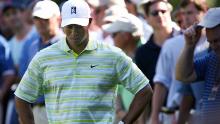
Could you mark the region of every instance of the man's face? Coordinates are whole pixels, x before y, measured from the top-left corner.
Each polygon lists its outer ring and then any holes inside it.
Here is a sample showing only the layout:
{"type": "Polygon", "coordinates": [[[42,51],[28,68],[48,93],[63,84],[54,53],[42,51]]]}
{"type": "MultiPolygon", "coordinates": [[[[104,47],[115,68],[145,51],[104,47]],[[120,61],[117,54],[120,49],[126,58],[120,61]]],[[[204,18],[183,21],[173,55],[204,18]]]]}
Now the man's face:
{"type": "Polygon", "coordinates": [[[68,25],[63,28],[64,32],[66,35],[66,37],[69,43],[70,42],[75,43],[77,45],[83,44],[85,41],[89,39],[88,28],[88,26],[86,26],[86,27],[74,24],[70,24],[72,25],[68,25]]]}
{"type": "Polygon", "coordinates": [[[149,11],[149,13],[147,17],[149,24],[154,28],[160,29],[161,28],[169,26],[169,25],[171,21],[170,11],[169,11],[167,3],[163,2],[157,2],[150,6],[149,11]]]}
{"type": "Polygon", "coordinates": [[[128,36],[126,32],[116,32],[112,34],[113,39],[114,41],[114,45],[122,49],[127,45],[125,44],[129,41],[127,41],[128,36]]]}
{"type": "Polygon", "coordinates": [[[47,36],[51,34],[55,34],[56,31],[59,24],[58,22],[58,18],[55,16],[49,19],[43,19],[38,17],[34,17],[33,20],[35,25],[38,32],[41,36],[47,36]]]}
{"type": "Polygon", "coordinates": [[[183,24],[185,28],[186,26],[186,28],[194,24],[195,23],[200,21],[204,15],[204,12],[202,11],[197,10],[197,9],[193,3],[192,3],[188,5],[184,8],[183,9],[184,16],[183,17],[183,24]]]}
{"type": "Polygon", "coordinates": [[[220,34],[219,36],[220,32],[220,26],[217,26],[217,27],[210,29],[206,29],[206,33],[207,39],[210,44],[211,49],[215,51],[214,52],[220,57],[220,34]]]}
{"type": "Polygon", "coordinates": [[[6,24],[6,26],[7,24],[9,28],[13,30],[15,28],[20,28],[24,25],[22,25],[22,21],[24,21],[23,18],[22,11],[18,9],[14,8],[9,8],[4,14],[3,12],[3,17],[6,24]]]}

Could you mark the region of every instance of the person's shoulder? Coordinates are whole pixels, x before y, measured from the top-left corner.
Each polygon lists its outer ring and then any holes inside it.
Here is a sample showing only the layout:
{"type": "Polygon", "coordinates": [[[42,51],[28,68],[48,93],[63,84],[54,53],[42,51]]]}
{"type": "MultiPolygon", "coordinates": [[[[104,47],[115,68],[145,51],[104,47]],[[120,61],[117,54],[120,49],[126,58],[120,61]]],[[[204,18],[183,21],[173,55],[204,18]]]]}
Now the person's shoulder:
{"type": "Polygon", "coordinates": [[[176,48],[174,47],[178,48],[178,46],[183,46],[185,41],[184,38],[184,36],[182,35],[179,35],[175,36],[171,38],[167,39],[163,45],[163,47],[168,47],[171,48],[169,47],[176,48]]]}
{"type": "Polygon", "coordinates": [[[11,52],[10,49],[9,43],[7,41],[4,37],[0,35],[0,54],[4,54],[5,56],[9,56],[10,52],[11,52]]]}
{"type": "Polygon", "coordinates": [[[216,54],[213,50],[209,50],[205,51],[199,55],[198,55],[195,57],[195,61],[202,61],[200,60],[204,61],[209,62],[207,63],[212,62],[216,62],[217,59],[218,61],[218,56],[216,54]]]}
{"type": "Polygon", "coordinates": [[[37,46],[40,41],[40,37],[38,37],[32,40],[28,40],[26,43],[25,41],[24,47],[28,47],[37,46]]]}
{"type": "Polygon", "coordinates": [[[4,47],[8,47],[8,44],[6,40],[3,36],[0,35],[0,46],[6,48],[4,47]]]}
{"type": "Polygon", "coordinates": [[[151,42],[150,44],[151,41],[148,41],[144,44],[142,44],[138,46],[138,49],[143,50],[150,46],[151,42]]]}

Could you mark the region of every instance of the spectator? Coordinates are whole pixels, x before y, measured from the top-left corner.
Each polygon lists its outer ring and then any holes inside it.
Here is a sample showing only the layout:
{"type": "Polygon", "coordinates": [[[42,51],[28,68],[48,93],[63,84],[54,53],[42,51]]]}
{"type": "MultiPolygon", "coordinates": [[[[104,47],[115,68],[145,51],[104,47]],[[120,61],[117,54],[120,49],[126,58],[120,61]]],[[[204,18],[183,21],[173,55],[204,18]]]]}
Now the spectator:
{"type": "MultiPolygon", "coordinates": [[[[195,82],[192,84],[186,84],[180,83],[180,84],[177,90],[182,96],[183,94],[183,98],[180,104],[180,109],[178,121],[178,124],[185,124],[186,122],[190,123],[194,123],[195,122],[191,122],[195,116],[196,118],[197,113],[199,113],[199,106],[202,98],[202,94],[204,87],[204,82],[202,81],[200,82],[195,82]]],[[[183,16],[183,24],[186,29],[195,23],[201,21],[208,7],[205,1],[203,0],[183,0],[180,5],[180,9],[182,10],[183,16]]],[[[211,50],[208,49],[209,45],[207,39],[205,35],[205,32],[203,31],[198,44],[197,44],[194,56],[194,60],[195,59],[205,54],[211,50]]],[[[181,48],[176,47],[176,49],[180,49],[182,50],[184,46],[184,44],[182,43],[181,48]]],[[[178,40],[178,44],[181,44],[179,41],[178,40]]],[[[184,39],[183,37],[182,35],[182,39],[184,39]]],[[[180,51],[179,54],[177,55],[180,55],[180,51]]]]}
{"type": "Polygon", "coordinates": [[[181,81],[185,82],[189,82],[201,80],[205,80],[205,86],[203,92],[202,101],[200,105],[201,111],[200,116],[201,114],[201,118],[199,118],[199,122],[195,122],[198,123],[205,123],[203,124],[212,123],[218,123],[219,121],[219,114],[220,110],[219,101],[220,101],[219,94],[219,70],[219,50],[220,48],[219,43],[220,39],[219,35],[220,31],[220,8],[218,7],[216,8],[212,8],[208,10],[208,11],[201,22],[197,25],[196,24],[187,29],[184,33],[186,43],[185,44],[184,48],[180,57],[177,63],[176,70],[176,78],[181,81]],[[195,50],[195,46],[199,40],[201,33],[202,28],[200,27],[204,27],[206,33],[207,39],[210,44],[210,46],[213,51],[212,51],[205,56],[196,60],[193,63],[193,51],[195,50]]]}
{"type": "MultiPolygon", "coordinates": [[[[179,36],[174,37],[166,41],[163,46],[158,60],[156,69],[156,73],[153,80],[154,80],[155,86],[153,100],[153,110],[152,117],[151,119],[153,124],[157,124],[160,121],[165,124],[169,124],[174,123],[170,121],[174,121],[176,123],[177,123],[177,119],[173,119],[177,117],[175,117],[175,109],[179,108],[179,105],[180,107],[181,108],[187,105],[180,106],[180,104],[182,101],[181,99],[183,95],[178,92],[178,88],[182,86],[181,85],[175,78],[175,68],[176,62],[184,45],[184,39],[183,35],[179,35],[179,36]],[[162,114],[163,118],[162,120],[159,120],[160,111],[163,110],[162,108],[164,101],[167,101],[166,105],[166,109],[167,113],[162,114]],[[164,95],[168,93],[168,96],[164,95]]],[[[193,24],[201,19],[205,12],[205,10],[198,10],[196,7],[196,3],[190,0],[184,0],[180,7],[184,6],[184,8],[180,8],[185,12],[183,23],[185,27],[189,26],[193,24]]],[[[195,53],[197,53],[207,49],[208,45],[206,41],[206,37],[202,34],[199,44],[197,45],[195,53]]],[[[190,111],[191,104],[186,104],[190,106],[188,109],[181,109],[179,118],[181,118],[178,123],[182,123],[185,124],[186,120],[182,119],[188,115],[186,114],[182,114],[190,111]]]]}
{"type": "Polygon", "coordinates": [[[145,12],[146,20],[147,18],[148,22],[152,27],[154,31],[147,43],[139,47],[136,52],[135,59],[137,65],[142,71],[145,75],[145,76],[149,78],[150,82],[150,83],[153,87],[153,77],[155,73],[155,69],[157,60],[162,46],[166,40],[174,36],[179,34],[179,30],[178,32],[175,28],[173,28],[170,14],[171,10],[171,6],[168,2],[161,0],[158,0],[154,1],[150,1],[142,5],[145,12]]]}
{"type": "MultiPolygon", "coordinates": [[[[141,22],[137,17],[131,14],[127,14],[119,18],[115,21],[111,23],[104,27],[107,27],[103,30],[112,34],[111,35],[113,36],[115,46],[121,48],[129,57],[134,58],[134,54],[139,42],[140,42],[140,38],[143,33],[142,31],[142,27],[140,26],[141,22]]],[[[116,102],[116,116],[118,120],[121,120],[126,114],[127,113],[132,100],[133,100],[134,95],[121,85],[119,85],[118,88],[118,96],[116,102]]],[[[145,124],[146,120],[145,116],[147,115],[142,114],[135,123],[136,124],[145,124]]]]}
{"type": "Polygon", "coordinates": [[[7,106],[6,107],[8,97],[10,92],[10,88],[14,82],[15,75],[15,71],[11,55],[9,46],[8,45],[5,39],[1,36],[0,37],[0,124],[3,124],[4,119],[5,115],[5,109],[7,106]]]}
{"type": "MultiPolygon", "coordinates": [[[[109,19],[108,17],[106,21],[106,19],[107,15],[109,18],[110,14],[112,16],[124,15],[123,14],[127,13],[127,10],[125,6],[124,0],[87,0],[87,1],[92,8],[93,8],[92,15],[94,19],[93,20],[89,29],[90,29],[90,39],[96,40],[109,43],[109,44],[114,45],[112,37],[109,36],[109,34],[103,31],[102,26],[107,23],[109,23],[109,19]],[[100,28],[96,30],[94,30],[94,29],[94,23],[100,28]]],[[[111,22],[113,21],[111,17],[111,22]]]]}
{"type": "Polygon", "coordinates": [[[33,115],[31,111],[30,104],[36,101],[36,100],[41,94],[45,94],[45,100],[48,119],[49,123],[111,123],[114,119],[114,110],[113,112],[115,92],[117,84],[121,84],[127,88],[130,91],[135,94],[134,102],[132,103],[128,113],[123,119],[121,123],[133,123],[139,115],[152,96],[152,91],[147,79],[129,58],[119,50],[117,48],[95,41],[89,41],[88,27],[91,22],[90,9],[87,3],[83,1],[69,0],[62,5],[62,20],[61,25],[66,35],[66,39],[61,40],[36,54],[32,60],[15,93],[18,112],[20,115],[22,122],[31,124],[34,123],[33,115]]]}
{"type": "Polygon", "coordinates": [[[141,0],[125,0],[126,7],[129,13],[133,14],[134,15],[140,19],[141,21],[142,24],[143,22],[143,27],[142,27],[144,31],[144,35],[141,37],[141,41],[143,44],[147,42],[145,41],[148,41],[153,31],[152,27],[149,25],[146,19],[145,20],[143,15],[139,13],[138,8],[140,6],[141,2],[141,0]]]}
{"type": "MultiPolygon", "coordinates": [[[[55,43],[63,38],[64,36],[63,32],[61,31],[59,27],[60,23],[60,13],[59,6],[54,2],[50,0],[44,0],[36,3],[33,9],[33,11],[32,15],[34,24],[40,36],[39,38],[33,41],[29,41],[25,43],[24,48],[22,54],[23,55],[21,59],[20,64],[21,65],[19,73],[20,77],[22,77],[26,70],[30,62],[37,52],[55,43]]],[[[44,97],[42,96],[33,104],[33,108],[34,120],[36,124],[48,124],[48,120],[46,114],[45,104],[44,97]]]]}
{"type": "Polygon", "coordinates": [[[109,44],[114,45],[116,45],[113,43],[115,43],[112,37],[113,36],[109,34],[111,33],[105,31],[104,29],[110,25],[108,24],[110,24],[116,21],[117,18],[127,15],[128,13],[127,9],[124,7],[122,7],[118,5],[114,5],[110,7],[105,11],[105,14],[103,20],[104,24],[102,25],[103,35],[102,33],[102,38],[100,38],[100,40],[109,44]],[[104,40],[101,40],[102,39],[104,40]]]}
{"type": "MultiPolygon", "coordinates": [[[[15,83],[13,87],[17,87],[16,86],[19,81],[19,77],[18,79],[17,73],[19,70],[19,61],[22,55],[21,53],[23,48],[24,43],[30,40],[31,41],[37,38],[38,36],[35,31],[33,31],[31,26],[27,24],[24,18],[24,14],[25,12],[24,7],[20,4],[16,4],[13,2],[11,3],[5,4],[5,5],[2,10],[3,16],[3,18],[5,22],[9,27],[12,31],[14,35],[9,41],[9,45],[12,53],[11,53],[15,68],[16,68],[16,76],[15,83]]],[[[8,102],[7,111],[6,124],[13,123],[13,124],[17,124],[18,122],[17,113],[16,115],[15,109],[14,96],[12,93],[8,102]]],[[[15,88],[12,89],[15,90],[15,88]]]]}
{"type": "Polygon", "coordinates": [[[19,67],[19,61],[22,55],[21,54],[22,49],[25,42],[29,40],[33,40],[37,38],[37,34],[36,36],[35,32],[31,32],[32,27],[29,25],[27,23],[24,16],[24,10],[23,6],[16,4],[10,3],[12,4],[6,4],[3,9],[2,11],[5,22],[7,22],[7,25],[9,25],[9,28],[13,31],[14,35],[10,41],[9,42],[10,47],[12,51],[12,57],[15,65],[18,71],[19,67]]]}
{"type": "Polygon", "coordinates": [[[7,41],[10,40],[13,35],[13,33],[8,26],[9,25],[6,25],[4,20],[2,16],[4,16],[2,14],[2,10],[6,3],[6,0],[2,1],[0,0],[0,35],[2,35],[7,41]]]}

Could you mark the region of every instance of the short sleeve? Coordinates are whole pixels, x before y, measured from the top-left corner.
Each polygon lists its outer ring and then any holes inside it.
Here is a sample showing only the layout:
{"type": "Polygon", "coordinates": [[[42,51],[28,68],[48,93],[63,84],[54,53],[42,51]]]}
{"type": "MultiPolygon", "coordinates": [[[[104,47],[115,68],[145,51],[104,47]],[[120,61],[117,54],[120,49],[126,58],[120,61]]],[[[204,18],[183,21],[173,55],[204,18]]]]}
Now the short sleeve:
{"type": "Polygon", "coordinates": [[[135,94],[139,91],[144,87],[147,85],[149,85],[149,81],[146,77],[136,65],[132,62],[131,58],[130,58],[123,53],[122,52],[118,58],[117,57],[115,68],[116,68],[117,78],[117,82],[122,85],[128,90],[132,93],[135,94]]]}
{"type": "Polygon", "coordinates": [[[19,85],[15,92],[15,95],[20,98],[26,101],[31,103],[35,102],[38,97],[43,94],[42,93],[43,76],[42,72],[43,73],[42,69],[40,65],[41,65],[38,59],[39,59],[37,54],[30,63],[30,64],[21,81],[19,84],[19,85]]]}
{"type": "Polygon", "coordinates": [[[169,88],[171,85],[173,71],[171,70],[175,67],[172,66],[174,66],[172,61],[173,61],[171,52],[169,51],[171,50],[168,45],[165,44],[162,48],[162,49],[159,56],[156,67],[156,71],[155,75],[153,79],[154,83],[161,83],[169,89],[169,88]]]}

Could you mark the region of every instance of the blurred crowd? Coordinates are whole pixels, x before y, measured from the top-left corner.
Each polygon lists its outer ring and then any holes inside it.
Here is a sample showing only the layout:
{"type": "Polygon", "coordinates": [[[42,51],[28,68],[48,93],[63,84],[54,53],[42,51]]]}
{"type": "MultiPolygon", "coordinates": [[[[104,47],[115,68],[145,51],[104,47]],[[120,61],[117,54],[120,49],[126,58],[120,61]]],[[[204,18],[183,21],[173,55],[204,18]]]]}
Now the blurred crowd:
{"type": "MultiPolygon", "coordinates": [[[[204,104],[204,96],[206,89],[204,81],[192,81],[195,83],[184,83],[176,79],[176,65],[185,44],[184,33],[186,29],[202,20],[208,9],[208,7],[205,0],[181,0],[175,11],[168,0],[85,0],[89,5],[92,12],[92,22],[89,28],[90,40],[94,40],[118,47],[124,51],[136,64],[144,74],[148,78],[153,89],[153,95],[151,104],[147,105],[145,110],[134,124],[199,124],[201,120],[199,116],[204,104]]],[[[44,0],[44,3],[39,3],[39,0],[28,0],[20,2],[6,0],[0,2],[0,105],[0,124],[19,124],[19,117],[16,111],[14,93],[31,60],[37,52],[53,44],[65,36],[60,25],[61,21],[60,9],[63,4],[57,5],[49,0],[44,0]]],[[[114,122],[116,124],[125,116],[133,99],[134,95],[123,86],[119,85],[117,91],[117,96],[115,106],[115,112],[116,116],[114,122]]],[[[48,124],[44,100],[44,96],[41,96],[32,106],[36,124],[48,124]]],[[[202,57],[212,51],[207,40],[206,34],[203,29],[193,54],[194,59],[202,57]]]]}

